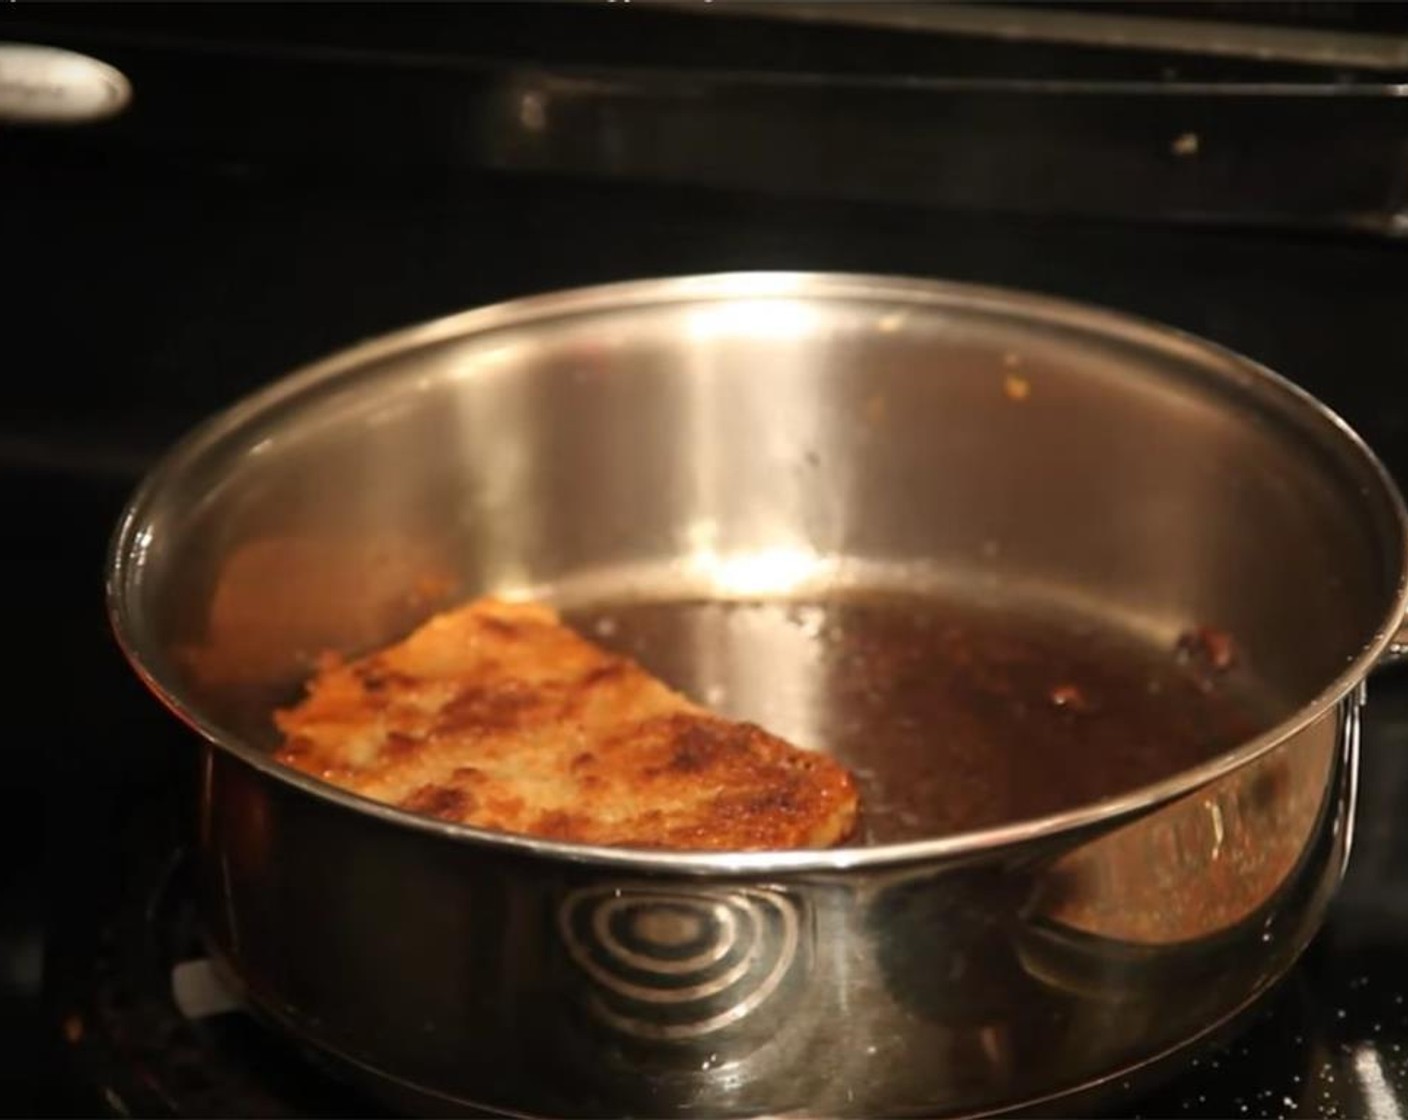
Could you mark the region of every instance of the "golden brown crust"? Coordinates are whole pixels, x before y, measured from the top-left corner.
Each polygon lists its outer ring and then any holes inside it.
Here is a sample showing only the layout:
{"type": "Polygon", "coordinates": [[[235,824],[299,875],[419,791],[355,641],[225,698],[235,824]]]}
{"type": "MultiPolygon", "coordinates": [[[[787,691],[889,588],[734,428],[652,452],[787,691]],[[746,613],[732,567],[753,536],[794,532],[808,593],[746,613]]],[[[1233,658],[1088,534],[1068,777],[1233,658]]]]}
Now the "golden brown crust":
{"type": "Polygon", "coordinates": [[[696,850],[752,850],[828,846],[844,839],[856,823],[857,791],[849,772],[827,756],[797,748],[751,724],[733,722],[700,709],[631,662],[597,647],[562,624],[551,608],[487,599],[436,616],[401,643],[353,662],[324,658],[301,703],[274,716],[286,741],[276,756],[285,763],[368,797],[442,819],[505,831],[592,844],[696,850]]]}

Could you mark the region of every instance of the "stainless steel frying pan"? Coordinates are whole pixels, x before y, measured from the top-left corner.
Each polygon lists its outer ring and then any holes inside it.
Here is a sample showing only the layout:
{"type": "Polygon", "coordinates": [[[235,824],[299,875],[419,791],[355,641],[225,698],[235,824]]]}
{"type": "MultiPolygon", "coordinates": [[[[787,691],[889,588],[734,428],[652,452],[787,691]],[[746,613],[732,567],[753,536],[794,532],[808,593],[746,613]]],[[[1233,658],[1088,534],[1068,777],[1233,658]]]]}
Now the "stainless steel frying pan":
{"type": "Polygon", "coordinates": [[[1122,1083],[1232,1018],[1285,973],[1315,931],[1346,860],[1352,818],[1357,720],[1367,674],[1392,651],[1405,606],[1405,512],[1391,480],[1352,431],[1305,394],[1244,358],[1157,325],[1033,295],[897,278],[762,273],[649,281],[556,294],[469,312],[363,344],[279,382],[204,425],[170,453],[133,497],[113,544],[108,590],[115,631],[138,673],[200,739],[204,914],[213,953],[256,1008],[334,1067],[408,1109],[560,1114],[938,1115],[1010,1109],[1122,1083]],[[319,650],[363,651],[396,638],[437,609],[484,590],[551,597],[580,625],[705,702],[845,759],[862,778],[867,825],[854,844],[832,851],[691,854],[593,848],[476,831],[369,802],[272,763],[270,709],[294,696],[319,650]],[[1235,665],[1185,640],[1188,632],[1232,637],[1235,665]]]}

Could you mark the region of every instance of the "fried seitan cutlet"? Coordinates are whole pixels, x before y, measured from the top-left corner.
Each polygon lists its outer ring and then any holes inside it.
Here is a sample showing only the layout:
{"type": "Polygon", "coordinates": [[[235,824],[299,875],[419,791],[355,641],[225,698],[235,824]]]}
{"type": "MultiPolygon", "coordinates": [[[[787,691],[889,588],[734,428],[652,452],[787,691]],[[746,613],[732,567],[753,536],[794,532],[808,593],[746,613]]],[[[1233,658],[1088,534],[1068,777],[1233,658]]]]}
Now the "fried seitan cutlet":
{"type": "Polygon", "coordinates": [[[831,846],[846,838],[855,824],[859,796],[850,773],[826,755],[801,749],[753,725],[721,718],[677,694],[632,661],[604,650],[568,628],[548,606],[483,598],[433,618],[400,643],[353,662],[325,656],[302,701],[274,717],[285,739],[277,756],[282,762],[373,799],[442,819],[497,830],[589,844],[688,850],[756,850],[831,846]]]}

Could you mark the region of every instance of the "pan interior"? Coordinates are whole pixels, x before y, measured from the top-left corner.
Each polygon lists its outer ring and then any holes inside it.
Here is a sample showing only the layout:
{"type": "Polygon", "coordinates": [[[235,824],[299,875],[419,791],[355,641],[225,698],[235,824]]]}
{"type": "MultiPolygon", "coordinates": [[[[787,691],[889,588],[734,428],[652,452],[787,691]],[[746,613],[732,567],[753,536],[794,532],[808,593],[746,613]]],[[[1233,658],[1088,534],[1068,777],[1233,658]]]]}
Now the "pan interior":
{"type": "Polygon", "coordinates": [[[240,749],[269,746],[271,708],[295,695],[322,650],[356,654],[396,640],[433,613],[481,592],[548,595],[596,639],[625,649],[695,699],[845,759],[865,782],[870,841],[931,836],[1070,807],[1174,772],[1274,724],[1318,698],[1389,624],[1404,564],[1398,504],[1370,458],[1328,414],[1243,360],[1171,332],[1031,297],[875,278],[789,276],[758,283],[725,277],[567,296],[444,323],[354,352],[221,418],[167,461],[135,503],[119,539],[113,596],[123,640],[165,698],[240,749]],[[1201,625],[1230,634],[1240,663],[1207,688],[1172,659],[1178,633],[1201,625]]]}
{"type": "Polygon", "coordinates": [[[568,622],[605,647],[631,656],[692,699],[733,718],[757,723],[801,746],[828,752],[845,763],[858,780],[863,811],[858,843],[890,843],[958,833],[1069,810],[1166,778],[1231,748],[1273,723],[1280,707],[1272,691],[1242,659],[1216,668],[1207,650],[1152,620],[1126,618],[1036,592],[949,586],[872,572],[843,588],[767,599],[638,592],[639,575],[611,591],[599,581],[585,594],[568,586],[556,592],[568,622]]]}

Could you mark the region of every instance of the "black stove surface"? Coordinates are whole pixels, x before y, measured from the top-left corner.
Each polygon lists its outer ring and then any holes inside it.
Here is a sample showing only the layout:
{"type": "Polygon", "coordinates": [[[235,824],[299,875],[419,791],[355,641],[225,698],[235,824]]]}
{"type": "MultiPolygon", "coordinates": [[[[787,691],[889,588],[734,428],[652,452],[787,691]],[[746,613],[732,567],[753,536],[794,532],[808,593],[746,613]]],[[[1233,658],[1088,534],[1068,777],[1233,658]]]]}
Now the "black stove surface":
{"type": "MultiPolygon", "coordinates": [[[[741,268],[813,268],[922,274],[1044,290],[1146,314],[1233,346],[1277,368],[1336,407],[1366,436],[1401,481],[1408,481],[1408,256],[1400,245],[1363,238],[1052,222],[537,179],[368,176],[177,163],[111,168],[71,152],[8,178],[0,220],[0,251],[22,282],[5,296],[0,371],[0,498],[9,526],[4,556],[22,668],[10,687],[10,757],[2,770],[5,891],[0,896],[0,1092],[6,1112],[48,1115],[372,1115],[375,1103],[355,1097],[249,1018],[208,973],[196,931],[184,856],[193,796],[192,744],[127,671],[107,634],[101,588],[104,548],[122,502],[153,455],[189,423],[296,364],[373,333],[489,300],[605,279],[741,268]]],[[[1350,872],[1324,931],[1257,1020],[1224,1048],[1195,1056],[1165,1089],[1129,1109],[1140,1116],[1403,1116],[1408,1094],[1408,673],[1387,670],[1372,681],[1361,774],[1359,825],[1350,872]]]]}

